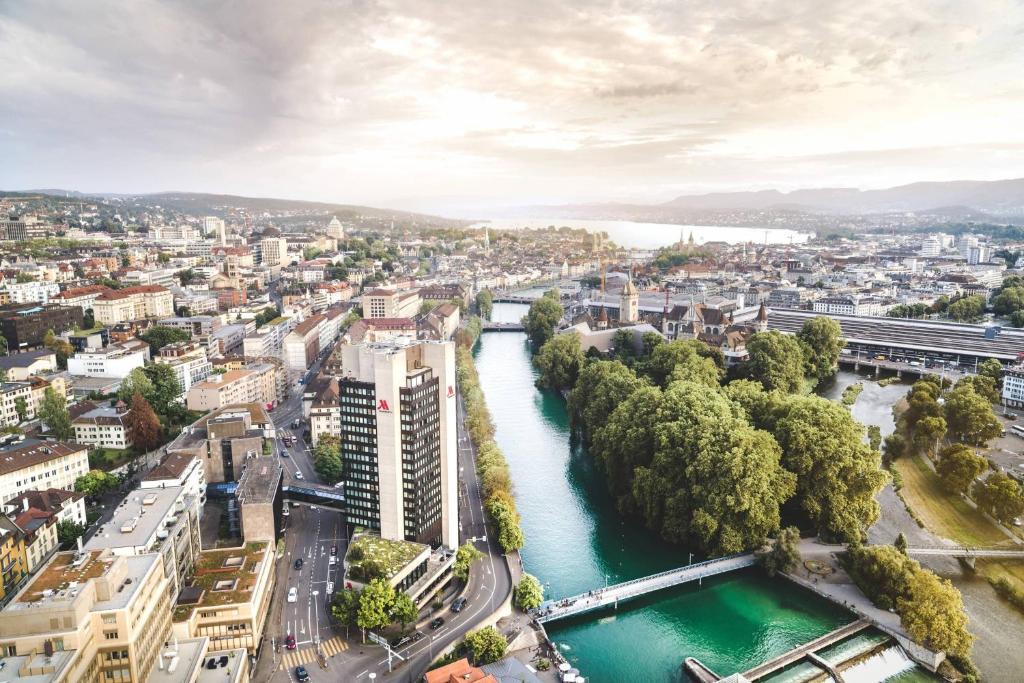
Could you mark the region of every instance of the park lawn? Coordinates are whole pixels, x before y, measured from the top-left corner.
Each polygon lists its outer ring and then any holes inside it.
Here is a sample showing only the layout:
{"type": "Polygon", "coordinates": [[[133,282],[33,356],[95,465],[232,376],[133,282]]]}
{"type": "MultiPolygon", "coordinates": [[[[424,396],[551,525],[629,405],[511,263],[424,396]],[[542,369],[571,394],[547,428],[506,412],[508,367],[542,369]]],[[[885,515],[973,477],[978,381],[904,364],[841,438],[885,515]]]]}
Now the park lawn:
{"type": "Polygon", "coordinates": [[[1007,579],[1016,586],[1018,590],[1024,591],[1024,561],[985,559],[979,559],[976,563],[976,567],[979,573],[988,579],[993,580],[1003,577],[1007,579]]]}
{"type": "Polygon", "coordinates": [[[90,469],[101,469],[105,471],[109,471],[117,468],[125,464],[137,455],[135,448],[124,449],[106,448],[96,448],[90,451],[89,458],[90,469]]]}
{"type": "Polygon", "coordinates": [[[903,486],[900,492],[909,506],[929,530],[962,545],[973,547],[1007,545],[1011,544],[1010,539],[981,513],[973,508],[961,497],[948,494],[941,486],[938,477],[919,456],[898,458],[893,464],[901,474],[903,486]]]}

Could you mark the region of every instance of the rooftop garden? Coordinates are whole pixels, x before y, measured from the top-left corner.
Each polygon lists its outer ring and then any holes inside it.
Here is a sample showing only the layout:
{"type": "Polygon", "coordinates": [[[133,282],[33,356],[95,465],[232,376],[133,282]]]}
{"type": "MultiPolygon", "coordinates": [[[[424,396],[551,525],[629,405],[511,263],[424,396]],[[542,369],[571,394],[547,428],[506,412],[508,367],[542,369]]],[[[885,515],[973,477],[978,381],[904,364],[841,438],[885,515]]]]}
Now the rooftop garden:
{"type": "Polygon", "coordinates": [[[174,621],[178,622],[187,620],[195,609],[239,603],[249,601],[257,581],[259,565],[265,554],[267,543],[257,542],[240,547],[218,550],[204,551],[200,554],[190,586],[202,590],[197,600],[186,603],[180,599],[174,610],[174,621]]]}
{"type": "Polygon", "coordinates": [[[428,547],[421,544],[402,540],[386,540],[372,534],[364,534],[354,539],[346,553],[347,573],[348,578],[360,582],[368,582],[376,578],[383,578],[389,580],[420,555],[428,547]]]}
{"type": "Polygon", "coordinates": [[[20,598],[20,602],[34,602],[41,599],[43,592],[49,590],[57,591],[68,588],[71,582],[76,582],[80,585],[89,579],[101,577],[110,568],[111,560],[99,561],[100,551],[92,551],[85,562],[77,567],[72,565],[76,553],[69,552],[57,554],[52,562],[39,572],[29,587],[20,598]]]}

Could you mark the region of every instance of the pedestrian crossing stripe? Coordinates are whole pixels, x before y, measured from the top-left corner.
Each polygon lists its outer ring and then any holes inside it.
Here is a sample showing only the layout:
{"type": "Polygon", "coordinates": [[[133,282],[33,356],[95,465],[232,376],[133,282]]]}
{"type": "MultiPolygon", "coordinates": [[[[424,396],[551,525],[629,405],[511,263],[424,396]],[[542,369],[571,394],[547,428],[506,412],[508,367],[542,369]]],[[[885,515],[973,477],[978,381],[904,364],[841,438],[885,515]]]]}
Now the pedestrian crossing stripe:
{"type": "MultiPolygon", "coordinates": [[[[296,650],[286,650],[283,656],[281,668],[287,670],[316,661],[316,649],[310,645],[296,650]]],[[[321,650],[328,658],[347,650],[349,646],[344,639],[339,636],[330,639],[321,643],[321,650]]]]}
{"type": "Polygon", "coordinates": [[[348,645],[342,637],[338,636],[323,642],[321,646],[322,651],[327,657],[331,657],[348,649],[348,645]]]}

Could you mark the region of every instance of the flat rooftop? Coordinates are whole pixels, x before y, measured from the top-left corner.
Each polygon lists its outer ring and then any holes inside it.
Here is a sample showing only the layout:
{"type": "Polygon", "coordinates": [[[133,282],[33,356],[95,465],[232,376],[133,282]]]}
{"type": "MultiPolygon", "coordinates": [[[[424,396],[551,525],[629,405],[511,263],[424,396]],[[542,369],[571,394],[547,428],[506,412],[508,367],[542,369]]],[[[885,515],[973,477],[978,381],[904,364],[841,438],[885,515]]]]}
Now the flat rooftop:
{"type": "Polygon", "coordinates": [[[183,640],[176,640],[171,647],[161,647],[156,664],[147,678],[147,683],[191,683],[197,670],[205,660],[204,653],[208,645],[206,637],[183,640]]]}
{"type": "Polygon", "coordinates": [[[109,600],[99,600],[93,605],[92,611],[120,609],[125,607],[155,563],[161,562],[160,555],[154,553],[132,556],[119,556],[95,551],[85,553],[84,560],[78,563],[74,561],[76,553],[69,551],[56,554],[51,562],[44,567],[18,596],[3,609],[7,611],[20,611],[60,603],[70,603],[76,597],[81,586],[87,581],[98,578],[108,573],[116,562],[123,561],[125,568],[125,581],[109,600]]]}
{"type": "Polygon", "coordinates": [[[30,656],[24,655],[4,657],[0,658],[0,671],[2,671],[2,678],[5,683],[49,683],[62,677],[75,655],[75,649],[65,651],[55,651],[50,657],[46,657],[42,652],[30,656]],[[31,673],[43,671],[48,673],[31,673]]]}
{"type": "Polygon", "coordinates": [[[240,504],[245,503],[259,504],[272,502],[276,496],[282,476],[282,465],[279,459],[273,456],[259,456],[245,461],[244,471],[238,481],[238,487],[236,496],[240,504]]]}
{"type": "Polygon", "coordinates": [[[199,556],[190,586],[182,589],[173,613],[173,621],[185,621],[197,608],[250,602],[259,575],[260,563],[264,560],[268,546],[267,542],[252,542],[236,548],[202,551],[199,556]]]}
{"type": "Polygon", "coordinates": [[[207,652],[203,659],[199,676],[195,683],[234,683],[240,679],[242,670],[246,664],[247,652],[244,648],[233,650],[207,652]]]}
{"type": "Polygon", "coordinates": [[[111,519],[100,527],[85,546],[85,550],[99,550],[105,548],[136,547],[147,546],[153,539],[167,517],[172,512],[176,502],[182,495],[184,488],[177,486],[159,488],[135,489],[117,506],[111,519]]]}

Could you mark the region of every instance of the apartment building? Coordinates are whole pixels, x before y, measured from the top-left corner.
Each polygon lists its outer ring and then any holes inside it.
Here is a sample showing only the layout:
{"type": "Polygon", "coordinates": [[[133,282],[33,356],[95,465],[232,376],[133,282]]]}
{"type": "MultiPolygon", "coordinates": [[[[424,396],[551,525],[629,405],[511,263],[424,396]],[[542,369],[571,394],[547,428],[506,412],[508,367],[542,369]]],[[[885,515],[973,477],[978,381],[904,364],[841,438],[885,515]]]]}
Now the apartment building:
{"type": "Polygon", "coordinates": [[[321,314],[316,314],[302,321],[285,337],[283,345],[283,355],[286,369],[290,379],[297,380],[314,364],[320,349],[321,335],[322,329],[326,323],[326,317],[321,314]]]}
{"type": "Polygon", "coordinates": [[[109,681],[124,683],[146,683],[156,667],[161,648],[171,635],[171,605],[168,598],[168,580],[164,575],[159,555],[119,556],[108,550],[79,553],[57,552],[0,612],[0,648],[11,671],[37,671],[46,683],[97,683],[109,681]]]}
{"type": "Polygon", "coordinates": [[[272,267],[286,265],[288,243],[286,239],[278,237],[268,237],[260,241],[260,249],[263,265],[272,267]]]}
{"type": "Polygon", "coordinates": [[[0,604],[6,604],[20,588],[28,575],[29,570],[24,535],[13,521],[4,516],[0,516],[0,604]]]}
{"type": "Polygon", "coordinates": [[[380,289],[374,289],[362,295],[363,318],[410,318],[418,315],[421,302],[419,291],[400,292],[396,290],[380,289]]]}
{"type": "Polygon", "coordinates": [[[158,488],[138,488],[130,492],[116,508],[111,519],[99,527],[85,546],[86,551],[109,549],[117,555],[133,556],[158,553],[169,581],[172,601],[193,571],[201,548],[198,499],[188,493],[184,487],[170,486],[158,488]]]}
{"type": "Polygon", "coordinates": [[[324,282],[316,285],[313,294],[313,308],[316,310],[322,310],[331,306],[348,301],[354,296],[353,288],[346,282],[324,282]]]}
{"type": "Polygon", "coordinates": [[[78,306],[84,311],[93,308],[94,301],[104,294],[113,291],[111,288],[104,285],[88,285],[83,287],[71,288],[50,297],[51,301],[62,306],[78,306]]]}
{"type": "Polygon", "coordinates": [[[1016,408],[1024,407],[1024,365],[1018,365],[1004,370],[1002,396],[1005,405],[1016,408]]]}
{"type": "Polygon", "coordinates": [[[280,316],[270,321],[243,339],[243,356],[253,358],[269,356],[280,358],[282,356],[284,339],[294,328],[297,322],[294,318],[280,316]]]}
{"type": "Polygon", "coordinates": [[[0,500],[8,501],[26,491],[55,488],[73,491],[75,479],[89,471],[88,448],[80,444],[60,442],[44,442],[26,439],[0,448],[0,500]]]}
{"type": "Polygon", "coordinates": [[[263,638],[275,583],[274,546],[267,542],[250,542],[240,547],[202,551],[200,566],[188,586],[184,587],[178,597],[173,616],[173,632],[179,638],[207,637],[213,649],[243,648],[254,657],[263,638]]]}
{"type": "Polygon", "coordinates": [[[196,499],[199,517],[203,516],[203,506],[206,501],[206,477],[200,458],[190,453],[168,453],[143,479],[140,484],[140,489],[176,487],[182,487],[186,496],[191,496],[196,499]]]}
{"type": "Polygon", "coordinates": [[[23,508],[12,515],[11,520],[24,537],[26,570],[29,575],[56,550],[59,544],[57,531],[58,519],[57,513],[52,510],[44,510],[32,507],[28,502],[28,498],[24,498],[23,508]]]}
{"type": "Polygon", "coordinates": [[[69,374],[73,376],[115,378],[124,378],[134,369],[143,367],[150,354],[150,349],[148,344],[140,340],[136,340],[117,344],[112,344],[104,348],[88,348],[68,358],[67,367],[69,374]]]}
{"type": "Polygon", "coordinates": [[[26,491],[7,501],[3,505],[3,513],[10,516],[15,516],[21,511],[27,508],[45,511],[54,513],[58,521],[68,521],[84,525],[86,521],[85,495],[62,489],[48,488],[44,489],[26,491]]]}
{"type": "Polygon", "coordinates": [[[56,355],[48,349],[43,350],[0,356],[0,367],[4,370],[9,381],[23,381],[35,375],[57,371],[56,355]]]}
{"type": "Polygon", "coordinates": [[[125,273],[122,279],[123,283],[131,287],[140,286],[157,286],[168,288],[179,285],[176,269],[164,268],[166,269],[138,270],[132,270],[125,273]]]}
{"type": "Polygon", "coordinates": [[[127,421],[131,410],[121,401],[117,401],[116,405],[96,407],[74,418],[72,425],[75,431],[75,442],[101,448],[122,449],[128,448],[133,444],[127,421]]]}
{"type": "Polygon", "coordinates": [[[47,388],[53,387],[58,394],[65,395],[66,391],[66,386],[64,378],[60,376],[53,376],[48,380],[38,377],[32,376],[23,381],[3,382],[0,386],[0,424],[7,426],[17,425],[24,421],[35,419],[47,388]]]}
{"type": "Polygon", "coordinates": [[[155,285],[142,285],[115,290],[101,295],[93,302],[94,317],[98,324],[109,325],[141,319],[173,315],[173,297],[170,291],[164,287],[155,285]]]}
{"type": "Polygon", "coordinates": [[[347,523],[378,530],[382,538],[457,547],[458,541],[454,344],[450,342],[420,342],[396,339],[389,342],[343,346],[342,377],[329,383],[326,389],[315,399],[310,411],[311,436],[315,444],[325,433],[340,437],[344,465],[347,523]]]}
{"type": "Polygon", "coordinates": [[[278,392],[280,367],[272,363],[259,363],[248,366],[244,369],[230,370],[222,374],[212,374],[206,379],[192,386],[186,396],[186,404],[190,410],[210,411],[233,404],[250,403],[269,404],[279,400],[278,392]]]}
{"type": "Polygon", "coordinates": [[[0,292],[8,303],[16,304],[35,303],[48,303],[52,297],[60,293],[60,286],[54,282],[40,281],[17,282],[13,280],[6,280],[0,292]]]}
{"type": "Polygon", "coordinates": [[[213,367],[209,360],[206,348],[199,343],[194,341],[178,342],[167,345],[160,349],[158,356],[153,359],[154,363],[169,365],[174,371],[182,397],[186,395],[192,386],[207,379],[211,374],[213,367]]]}

